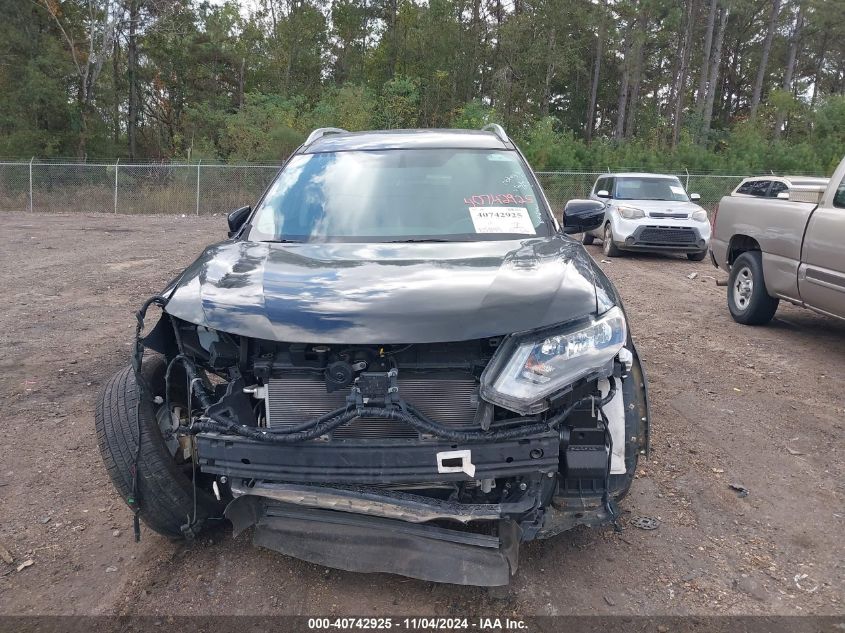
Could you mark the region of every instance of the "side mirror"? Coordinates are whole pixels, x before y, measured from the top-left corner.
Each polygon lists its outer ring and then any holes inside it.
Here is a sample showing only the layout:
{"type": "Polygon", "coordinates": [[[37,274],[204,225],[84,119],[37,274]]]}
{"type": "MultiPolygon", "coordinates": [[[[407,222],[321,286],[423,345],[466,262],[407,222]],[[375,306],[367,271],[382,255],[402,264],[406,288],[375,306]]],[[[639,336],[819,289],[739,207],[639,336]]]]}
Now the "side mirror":
{"type": "Polygon", "coordinates": [[[785,191],[784,191],[777,193],[777,199],[785,200],[789,200],[790,198],[789,192],[785,191]]]}
{"type": "Polygon", "coordinates": [[[229,230],[228,237],[233,237],[241,229],[251,212],[251,206],[245,206],[232,211],[227,215],[227,219],[229,230]]]}
{"type": "Polygon", "coordinates": [[[697,202],[701,200],[701,195],[697,193],[690,193],[689,197],[691,201],[697,202]]]}
{"type": "Polygon", "coordinates": [[[610,198],[610,194],[609,191],[603,189],[596,192],[596,196],[600,198],[610,198]]]}
{"type": "Polygon", "coordinates": [[[563,214],[563,232],[568,234],[571,233],[580,233],[598,228],[604,220],[606,205],[602,202],[596,200],[576,199],[566,203],[563,214]]]}

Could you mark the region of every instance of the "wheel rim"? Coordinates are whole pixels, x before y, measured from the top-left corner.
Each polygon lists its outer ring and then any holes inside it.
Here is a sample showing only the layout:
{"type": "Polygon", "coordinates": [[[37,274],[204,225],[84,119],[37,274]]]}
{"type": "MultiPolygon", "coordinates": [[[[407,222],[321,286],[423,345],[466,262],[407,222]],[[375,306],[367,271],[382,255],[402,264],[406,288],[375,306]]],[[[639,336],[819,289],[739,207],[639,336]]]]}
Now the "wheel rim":
{"type": "Polygon", "coordinates": [[[746,310],[750,302],[753,291],[754,284],[753,279],[753,274],[749,267],[743,267],[738,272],[734,280],[732,288],[733,298],[735,305],[742,310],[746,310]]]}
{"type": "Polygon", "coordinates": [[[608,254],[610,250],[612,241],[612,234],[609,224],[605,229],[604,233],[603,242],[603,249],[605,253],[608,254]]]}

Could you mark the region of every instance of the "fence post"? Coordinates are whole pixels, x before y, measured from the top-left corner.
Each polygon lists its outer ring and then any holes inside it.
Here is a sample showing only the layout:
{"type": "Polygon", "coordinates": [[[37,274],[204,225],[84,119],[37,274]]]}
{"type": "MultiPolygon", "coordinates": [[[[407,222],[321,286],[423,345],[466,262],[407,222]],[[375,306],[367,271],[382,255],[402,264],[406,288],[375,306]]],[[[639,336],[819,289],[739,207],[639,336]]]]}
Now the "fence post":
{"type": "Polygon", "coordinates": [[[199,214],[200,189],[200,173],[201,159],[198,160],[197,166],[196,199],[196,216],[200,215],[199,214]]]}
{"type": "Polygon", "coordinates": [[[31,214],[33,211],[33,184],[32,165],[35,157],[32,157],[29,163],[29,210],[31,214]]]}
{"type": "Polygon", "coordinates": [[[685,188],[688,192],[689,188],[689,179],[690,175],[687,168],[685,166],[686,177],[685,188]]]}
{"type": "Polygon", "coordinates": [[[118,156],[115,166],[115,170],[114,193],[114,213],[117,214],[118,190],[118,180],[119,160],[118,156]]]}

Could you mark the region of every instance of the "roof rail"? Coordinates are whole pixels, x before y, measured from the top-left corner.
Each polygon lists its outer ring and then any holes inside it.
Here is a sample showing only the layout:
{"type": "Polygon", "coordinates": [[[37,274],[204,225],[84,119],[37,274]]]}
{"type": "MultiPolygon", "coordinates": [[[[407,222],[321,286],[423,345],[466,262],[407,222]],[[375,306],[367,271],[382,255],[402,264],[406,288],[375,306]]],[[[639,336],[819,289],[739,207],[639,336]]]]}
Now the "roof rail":
{"type": "Polygon", "coordinates": [[[486,125],[481,128],[482,131],[486,131],[494,133],[502,142],[507,143],[511,142],[509,138],[503,127],[500,124],[492,123],[486,125]]]}
{"type": "Polygon", "coordinates": [[[327,127],[325,128],[318,128],[311,132],[302,146],[306,147],[326,135],[335,134],[347,133],[347,130],[340,128],[327,127]]]}

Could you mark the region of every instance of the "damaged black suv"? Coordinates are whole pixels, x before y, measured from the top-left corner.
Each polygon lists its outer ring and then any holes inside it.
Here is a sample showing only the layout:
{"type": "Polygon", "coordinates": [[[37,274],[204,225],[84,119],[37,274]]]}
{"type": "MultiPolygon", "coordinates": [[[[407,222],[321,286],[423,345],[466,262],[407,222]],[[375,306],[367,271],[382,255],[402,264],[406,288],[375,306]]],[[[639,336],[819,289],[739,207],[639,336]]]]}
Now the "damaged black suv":
{"type": "Polygon", "coordinates": [[[362,572],[390,572],[433,581],[490,586],[507,584],[517,565],[519,543],[555,535],[577,525],[595,526],[616,521],[617,503],[631,486],[639,454],[647,451],[649,421],[646,382],[617,292],[581,245],[566,235],[596,227],[605,213],[601,202],[580,200],[567,203],[561,228],[530,167],[499,125],[476,131],[425,130],[351,133],[336,129],[317,129],[291,157],[256,206],[229,213],[229,238],[213,246],[140,310],[132,365],[117,373],[102,390],[95,415],[100,448],[114,484],[140,519],[162,535],[190,538],[214,521],[231,520],[236,533],[253,526],[255,544],[323,565],[362,572]],[[145,331],[144,320],[153,304],[163,311],[156,325],[145,331]]]}

